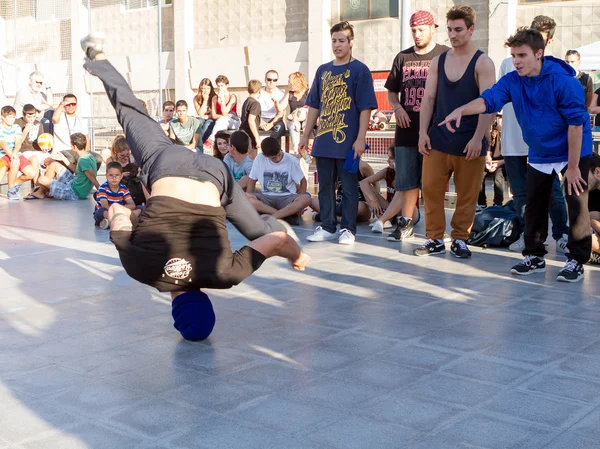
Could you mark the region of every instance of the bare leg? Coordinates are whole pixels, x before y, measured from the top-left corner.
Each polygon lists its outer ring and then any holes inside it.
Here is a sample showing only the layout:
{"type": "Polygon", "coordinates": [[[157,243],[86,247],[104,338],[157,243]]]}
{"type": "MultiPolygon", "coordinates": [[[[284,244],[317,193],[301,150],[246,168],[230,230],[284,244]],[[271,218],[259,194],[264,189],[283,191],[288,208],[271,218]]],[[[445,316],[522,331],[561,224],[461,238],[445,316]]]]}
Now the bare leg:
{"type": "Polygon", "coordinates": [[[318,198],[312,198],[311,201],[310,207],[316,212],[320,212],[320,207],[318,198]]]}
{"type": "Polygon", "coordinates": [[[419,189],[414,189],[408,191],[400,192],[402,195],[402,216],[407,217],[413,217],[413,222],[415,219],[415,209],[418,198],[419,189]]]}
{"type": "Polygon", "coordinates": [[[258,199],[253,195],[248,193],[246,194],[252,204],[256,210],[258,212],[262,214],[267,214],[272,215],[276,213],[277,211],[278,210],[265,204],[258,199]]]}
{"type": "Polygon", "coordinates": [[[10,189],[14,187],[16,183],[16,181],[19,171],[18,166],[17,168],[13,168],[11,167],[8,172],[8,178],[7,182],[8,184],[8,188],[10,189]]]}
{"type": "MultiPolygon", "coordinates": [[[[20,184],[27,181],[33,180],[36,176],[36,172],[35,168],[31,165],[24,168],[21,176],[19,176],[16,180],[16,184],[20,184]]],[[[38,168],[37,173],[39,176],[39,170],[38,168]]]]}
{"type": "Polygon", "coordinates": [[[248,246],[263,254],[267,258],[275,256],[283,257],[289,260],[293,268],[302,272],[310,260],[309,256],[302,252],[300,248],[293,238],[283,232],[273,232],[250,242],[248,246]]]}
{"type": "Polygon", "coordinates": [[[273,214],[273,217],[278,218],[282,218],[298,214],[304,210],[305,208],[310,206],[312,199],[309,195],[303,194],[296,198],[292,203],[281,209],[273,214]]]}
{"type": "Polygon", "coordinates": [[[370,209],[364,201],[360,201],[358,205],[357,222],[362,222],[369,221],[369,220],[371,216],[371,211],[370,209]]]}

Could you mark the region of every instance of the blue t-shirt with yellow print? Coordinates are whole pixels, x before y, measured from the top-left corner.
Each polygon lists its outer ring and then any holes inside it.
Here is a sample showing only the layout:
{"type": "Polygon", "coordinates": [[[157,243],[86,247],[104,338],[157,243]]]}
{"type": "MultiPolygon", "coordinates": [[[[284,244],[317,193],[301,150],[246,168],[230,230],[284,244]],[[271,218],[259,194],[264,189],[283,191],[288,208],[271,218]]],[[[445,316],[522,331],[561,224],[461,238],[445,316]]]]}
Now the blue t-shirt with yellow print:
{"type": "Polygon", "coordinates": [[[364,109],[377,109],[377,104],[371,72],[367,66],[358,60],[353,60],[347,64],[334,66],[333,61],[322,65],[318,68],[305,105],[319,110],[319,123],[312,151],[312,156],[339,159],[345,159],[358,135],[360,114],[364,109]]]}

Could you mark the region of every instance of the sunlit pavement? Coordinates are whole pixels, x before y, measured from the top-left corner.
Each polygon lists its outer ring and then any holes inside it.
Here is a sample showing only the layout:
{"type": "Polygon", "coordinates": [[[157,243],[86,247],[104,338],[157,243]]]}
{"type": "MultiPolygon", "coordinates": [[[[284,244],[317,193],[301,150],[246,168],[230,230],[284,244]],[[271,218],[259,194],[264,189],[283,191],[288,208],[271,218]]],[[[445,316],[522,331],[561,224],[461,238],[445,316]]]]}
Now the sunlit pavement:
{"type": "MultiPolygon", "coordinates": [[[[347,248],[336,243],[315,243],[304,246],[313,261],[305,273],[294,272],[284,260],[271,260],[243,284],[228,291],[209,291],[217,314],[216,330],[205,343],[185,343],[172,326],[170,298],[127,278],[106,232],[93,226],[92,202],[25,201],[12,202],[0,197],[0,448],[129,448],[230,448],[291,449],[360,448],[455,449],[464,448],[567,449],[600,447],[600,271],[587,265],[585,282],[571,285],[554,281],[564,257],[556,256],[551,240],[547,274],[513,278],[508,270],[522,256],[505,250],[473,248],[473,259],[465,261],[446,256],[423,258],[412,257],[412,249],[423,240],[423,222],[417,226],[418,238],[407,244],[390,243],[361,224],[355,245],[347,248]]],[[[314,226],[308,212],[297,232],[303,240],[314,226]]],[[[231,227],[232,246],[241,247],[245,240],[231,227]]]]}

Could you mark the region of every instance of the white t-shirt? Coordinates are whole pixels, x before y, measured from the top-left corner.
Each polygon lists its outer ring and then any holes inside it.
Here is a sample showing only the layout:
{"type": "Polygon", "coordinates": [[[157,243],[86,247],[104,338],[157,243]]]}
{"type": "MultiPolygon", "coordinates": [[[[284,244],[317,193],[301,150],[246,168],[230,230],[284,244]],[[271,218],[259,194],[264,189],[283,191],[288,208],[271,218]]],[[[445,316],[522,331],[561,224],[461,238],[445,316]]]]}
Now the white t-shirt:
{"type": "MultiPolygon", "coordinates": [[[[501,142],[502,154],[504,157],[509,156],[528,156],[528,146],[523,139],[522,132],[517,120],[512,103],[508,103],[503,107],[502,114],[502,123],[501,142]]],[[[515,70],[511,57],[504,59],[501,64],[499,72],[499,78],[515,70]]]]}
{"type": "Polygon", "coordinates": [[[293,194],[297,193],[296,185],[301,183],[302,179],[304,179],[304,175],[297,158],[287,153],[283,153],[283,158],[276,164],[262,154],[257,155],[254,161],[249,177],[254,180],[258,181],[261,185],[263,194],[277,196],[293,194]]]}
{"type": "MultiPolygon", "coordinates": [[[[18,91],[16,95],[13,107],[15,108],[17,117],[22,117],[23,112],[23,108],[25,104],[31,104],[35,106],[39,106],[47,101],[46,94],[41,92],[35,93],[31,92],[31,87],[28,85],[18,91]]],[[[38,112],[37,116],[38,120],[42,114],[38,112]]]]}
{"type": "MultiPolygon", "coordinates": [[[[277,111],[275,107],[274,103],[271,98],[271,95],[266,92],[265,88],[263,88],[259,97],[258,100],[261,106],[261,118],[264,120],[272,120],[277,115],[277,111]]],[[[282,103],[281,102],[285,96],[285,92],[278,88],[273,92],[273,96],[278,103],[282,103]]]]}
{"type": "Polygon", "coordinates": [[[75,133],[80,133],[87,135],[88,131],[87,127],[87,123],[76,114],[73,116],[67,116],[65,112],[63,112],[60,117],[60,121],[54,125],[54,143],[53,150],[58,151],[71,150],[72,147],[70,143],[70,136],[75,133]]]}

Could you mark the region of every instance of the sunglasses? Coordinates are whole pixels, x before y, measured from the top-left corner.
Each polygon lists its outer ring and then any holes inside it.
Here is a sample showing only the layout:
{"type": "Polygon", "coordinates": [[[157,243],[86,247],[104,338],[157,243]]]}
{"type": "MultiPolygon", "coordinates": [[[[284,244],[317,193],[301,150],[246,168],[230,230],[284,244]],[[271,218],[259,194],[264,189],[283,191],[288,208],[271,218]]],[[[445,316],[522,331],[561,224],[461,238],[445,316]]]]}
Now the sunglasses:
{"type": "Polygon", "coordinates": [[[279,80],[276,78],[266,78],[266,81],[271,82],[276,82],[279,80]]]}
{"type": "Polygon", "coordinates": [[[41,85],[43,84],[43,81],[35,81],[36,84],[41,85]]]}
{"type": "Polygon", "coordinates": [[[64,106],[68,107],[74,107],[78,104],[76,103],[69,103],[64,106]]]}

